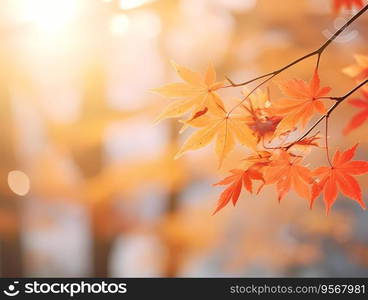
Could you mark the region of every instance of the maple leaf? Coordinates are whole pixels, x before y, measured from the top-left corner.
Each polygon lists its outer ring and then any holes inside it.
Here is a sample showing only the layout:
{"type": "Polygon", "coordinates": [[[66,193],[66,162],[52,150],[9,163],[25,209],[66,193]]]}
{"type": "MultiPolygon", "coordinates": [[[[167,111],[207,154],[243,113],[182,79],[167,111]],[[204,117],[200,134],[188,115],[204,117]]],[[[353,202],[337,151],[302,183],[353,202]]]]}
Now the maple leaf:
{"type": "Polygon", "coordinates": [[[224,81],[218,82],[216,80],[216,73],[212,64],[208,66],[206,74],[203,79],[198,73],[176,64],[172,63],[177,73],[185,82],[179,83],[175,83],[169,84],[157,89],[153,89],[153,91],[167,97],[177,99],[170,103],[156,119],[156,123],[167,118],[172,118],[179,117],[192,110],[192,119],[198,111],[203,111],[206,107],[209,111],[215,105],[224,107],[222,102],[215,92],[217,90],[224,86],[225,82],[224,81]]]}
{"type": "Polygon", "coordinates": [[[357,63],[357,64],[352,65],[347,67],[342,70],[344,74],[345,74],[359,81],[363,80],[367,78],[368,78],[368,56],[361,55],[356,54],[354,57],[357,63]]]}
{"type": "MultiPolygon", "coordinates": [[[[244,104],[240,107],[244,109],[245,116],[246,114],[245,120],[248,125],[253,131],[257,135],[258,141],[262,138],[267,139],[272,137],[276,128],[278,124],[282,118],[279,116],[275,116],[272,110],[270,101],[267,93],[259,89],[248,97],[250,105],[250,109],[244,104]]],[[[248,90],[244,88],[243,93],[245,96],[249,94],[248,90]]]]}
{"type": "Polygon", "coordinates": [[[189,126],[200,128],[192,134],[186,141],[175,157],[176,160],[187,151],[194,150],[204,147],[210,143],[216,138],[216,142],[215,151],[219,159],[219,166],[221,167],[224,159],[234,148],[236,139],[241,144],[252,149],[256,148],[256,138],[251,130],[241,118],[235,114],[230,116],[222,107],[218,106],[217,108],[206,114],[185,122],[189,126]]]}
{"type": "MultiPolygon", "coordinates": [[[[244,159],[242,161],[248,168],[258,172],[262,175],[263,173],[263,169],[271,163],[272,153],[267,151],[257,151],[256,154],[250,155],[244,159]]],[[[257,196],[263,188],[265,184],[265,180],[263,179],[263,175],[262,176],[262,183],[258,188],[256,192],[257,196]]]]}
{"type": "Polygon", "coordinates": [[[283,93],[287,98],[277,100],[272,103],[274,113],[283,116],[275,131],[274,136],[277,136],[288,131],[293,130],[299,122],[303,129],[316,111],[321,114],[323,114],[327,111],[321,98],[327,95],[331,89],[330,87],[320,87],[320,79],[317,71],[315,71],[312,79],[309,84],[303,80],[297,79],[293,79],[283,83],[279,84],[279,87],[283,93]]]}
{"type": "Polygon", "coordinates": [[[368,91],[362,90],[363,98],[364,99],[349,99],[348,101],[352,106],[363,109],[362,110],[362,111],[356,114],[350,121],[347,125],[344,130],[345,135],[349,133],[360,126],[366,121],[368,120],[368,91]]]}
{"type": "Polygon", "coordinates": [[[278,200],[281,201],[290,190],[292,188],[296,191],[298,195],[309,200],[310,198],[310,193],[308,185],[313,182],[312,177],[311,171],[307,168],[299,164],[303,158],[299,157],[296,157],[284,150],[280,150],[279,154],[272,160],[268,167],[265,168],[264,173],[265,184],[272,184],[276,183],[276,186],[278,194],[278,200]]]}
{"type": "Polygon", "coordinates": [[[359,9],[363,7],[364,5],[363,0],[333,0],[333,10],[335,14],[337,14],[342,10],[340,9],[346,8],[346,9],[350,10],[355,6],[359,9]]]}
{"type": "Polygon", "coordinates": [[[291,150],[294,155],[298,153],[299,153],[304,156],[311,151],[312,147],[320,147],[319,140],[322,138],[318,135],[319,133],[318,131],[315,135],[301,139],[300,141],[293,142],[289,147],[290,151],[291,150]]]}
{"type": "Polygon", "coordinates": [[[337,150],[333,157],[332,166],[322,166],[313,171],[313,175],[318,177],[320,181],[313,183],[310,202],[311,208],[313,205],[315,200],[323,191],[325,195],[323,195],[326,208],[326,213],[328,214],[338,195],[338,187],[345,196],[357,201],[365,210],[366,206],[362,199],[362,193],[359,184],[352,175],[360,175],[368,172],[368,162],[364,161],[351,161],[355,153],[358,143],[355,146],[343,152],[337,150]]]}
{"type": "Polygon", "coordinates": [[[301,140],[296,142],[293,146],[295,145],[306,146],[312,146],[319,147],[318,139],[319,141],[321,137],[317,135],[313,135],[315,136],[307,137],[301,140]]]}
{"type": "Polygon", "coordinates": [[[221,194],[216,208],[213,215],[223,208],[232,200],[233,205],[235,206],[238,200],[243,186],[250,193],[252,193],[252,180],[263,180],[262,174],[256,169],[252,168],[248,168],[247,170],[237,169],[229,170],[233,174],[220,181],[213,186],[226,185],[230,184],[221,194]]]}
{"type": "Polygon", "coordinates": [[[257,151],[257,153],[253,155],[250,155],[241,161],[250,164],[254,166],[257,165],[266,164],[269,162],[272,155],[273,154],[268,151],[257,151]]]}

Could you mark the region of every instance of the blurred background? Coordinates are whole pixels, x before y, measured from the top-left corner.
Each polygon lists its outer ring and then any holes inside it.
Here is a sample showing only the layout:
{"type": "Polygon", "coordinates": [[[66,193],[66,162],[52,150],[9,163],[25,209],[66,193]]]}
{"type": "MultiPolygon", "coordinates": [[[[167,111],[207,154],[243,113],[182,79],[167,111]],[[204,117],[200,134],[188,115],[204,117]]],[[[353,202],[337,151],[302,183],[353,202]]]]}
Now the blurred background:
{"type": "MultiPolygon", "coordinates": [[[[202,72],[210,61],[214,63],[221,80],[225,74],[235,81],[242,81],[275,69],[316,48],[354,12],[344,12],[338,18],[331,13],[331,0],[119,0],[1,0],[0,6],[0,188],[0,276],[88,276],[137,277],[190,276],[368,276],[368,217],[354,201],[340,198],[327,218],[321,198],[313,210],[308,210],[308,203],[292,193],[279,205],[273,187],[267,187],[259,197],[243,194],[236,208],[229,206],[215,216],[211,216],[221,189],[210,186],[237,164],[244,154],[239,148],[228,159],[223,169],[218,170],[212,146],[190,153],[175,162],[172,158],[185,137],[177,135],[178,121],[165,121],[155,126],[152,121],[169,101],[148,91],[153,88],[178,80],[170,65],[170,60],[202,72]]],[[[334,96],[342,95],[356,84],[341,72],[342,68],[354,63],[353,53],[368,54],[368,16],[364,16],[327,50],[321,61],[321,76],[323,84],[332,86],[334,96]]],[[[340,133],[355,109],[344,104],[333,116],[330,123],[331,149],[350,146],[357,141],[362,142],[356,158],[367,159],[367,124],[345,137],[340,133]]],[[[316,60],[310,59],[281,75],[280,79],[295,76],[309,80],[316,60]]],[[[324,152],[314,150],[308,158],[312,166],[325,163],[324,152]]],[[[360,177],[360,183],[367,203],[367,177],[360,177]]],[[[222,95],[226,98],[238,96],[241,90],[226,90],[222,95]]],[[[271,96],[278,96],[277,88],[271,83],[271,96]]]]}

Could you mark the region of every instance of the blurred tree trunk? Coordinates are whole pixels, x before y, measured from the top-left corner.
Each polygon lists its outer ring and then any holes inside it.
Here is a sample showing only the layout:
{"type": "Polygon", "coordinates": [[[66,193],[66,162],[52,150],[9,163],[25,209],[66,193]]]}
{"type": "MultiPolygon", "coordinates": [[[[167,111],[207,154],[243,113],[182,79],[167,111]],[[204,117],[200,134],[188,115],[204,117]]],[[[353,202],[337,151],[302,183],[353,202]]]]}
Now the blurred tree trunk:
{"type": "MultiPolygon", "coordinates": [[[[90,210],[91,226],[93,249],[92,248],[93,258],[93,277],[108,277],[108,263],[111,249],[115,237],[111,234],[110,225],[113,221],[109,213],[112,211],[110,199],[98,199],[97,202],[88,203],[90,210]]],[[[84,69],[84,94],[82,116],[79,122],[82,123],[88,120],[96,120],[103,115],[106,109],[105,96],[106,90],[105,86],[106,80],[102,62],[100,57],[96,57],[89,61],[89,65],[84,69]]],[[[74,153],[77,164],[79,165],[87,181],[88,180],[98,175],[103,170],[103,140],[92,148],[88,148],[86,151],[77,151],[74,153]]]]}
{"type": "Polygon", "coordinates": [[[0,210],[5,217],[9,220],[2,223],[4,227],[1,231],[0,242],[0,272],[2,277],[19,277],[23,276],[23,263],[20,226],[20,207],[19,199],[10,190],[7,184],[7,176],[10,170],[16,170],[15,145],[15,130],[13,120],[13,115],[9,90],[11,73],[10,59],[4,45],[0,50],[0,63],[1,67],[0,76],[0,158],[0,210]]]}
{"type": "MultiPolygon", "coordinates": [[[[183,251],[181,245],[174,241],[168,240],[166,245],[167,253],[166,264],[164,268],[164,277],[176,277],[179,271],[182,259],[183,251]]],[[[171,215],[175,216],[178,211],[179,197],[180,195],[176,188],[172,187],[167,196],[166,215],[171,215]]],[[[177,120],[171,120],[169,124],[169,144],[177,146],[178,144],[178,135],[179,129],[177,120]]]]}
{"type": "MultiPolygon", "coordinates": [[[[106,105],[106,81],[105,60],[106,42],[104,41],[106,34],[107,22],[109,19],[109,12],[105,10],[106,3],[102,1],[91,6],[91,10],[86,13],[81,29],[80,35],[83,40],[81,52],[83,56],[84,67],[82,71],[83,81],[83,105],[80,119],[78,123],[81,124],[86,121],[93,122],[103,117],[107,110],[106,105]]],[[[87,204],[90,210],[92,249],[93,277],[107,277],[110,253],[115,239],[116,233],[111,230],[114,221],[111,215],[112,209],[111,199],[99,199],[88,203],[87,204]]],[[[92,147],[84,150],[75,150],[74,155],[76,162],[80,168],[86,180],[92,179],[100,173],[104,166],[104,161],[103,140],[92,147]]]]}

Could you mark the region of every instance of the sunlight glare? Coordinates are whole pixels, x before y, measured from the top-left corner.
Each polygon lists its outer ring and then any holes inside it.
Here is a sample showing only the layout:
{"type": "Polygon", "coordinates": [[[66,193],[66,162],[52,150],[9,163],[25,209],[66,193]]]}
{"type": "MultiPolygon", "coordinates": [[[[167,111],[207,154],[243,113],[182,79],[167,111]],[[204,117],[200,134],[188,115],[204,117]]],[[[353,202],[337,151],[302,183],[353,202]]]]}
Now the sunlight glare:
{"type": "Polygon", "coordinates": [[[127,10],[131,9],[136,8],[145,4],[147,4],[154,1],[155,0],[120,0],[119,3],[120,8],[126,10],[127,10]]]}
{"type": "Polygon", "coordinates": [[[74,0],[23,0],[19,2],[17,9],[18,17],[21,21],[33,23],[39,30],[45,32],[54,33],[64,29],[68,25],[76,18],[78,11],[80,1],[74,0]]]}
{"type": "Polygon", "coordinates": [[[113,16],[110,21],[110,30],[112,34],[117,36],[121,36],[125,34],[129,31],[131,23],[129,18],[127,15],[123,14],[116,14],[118,15],[113,16]]]}
{"type": "Polygon", "coordinates": [[[28,176],[23,172],[18,170],[13,170],[8,173],[8,185],[11,190],[17,195],[21,196],[25,196],[29,191],[30,187],[30,180],[28,176]]]}

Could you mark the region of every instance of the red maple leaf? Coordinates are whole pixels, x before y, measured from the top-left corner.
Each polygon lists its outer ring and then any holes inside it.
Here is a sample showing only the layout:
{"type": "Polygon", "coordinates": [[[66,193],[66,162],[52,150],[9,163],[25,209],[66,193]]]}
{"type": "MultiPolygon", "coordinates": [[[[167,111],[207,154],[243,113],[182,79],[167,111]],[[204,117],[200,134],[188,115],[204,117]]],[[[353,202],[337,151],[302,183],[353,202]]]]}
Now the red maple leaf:
{"type": "Polygon", "coordinates": [[[318,141],[320,140],[320,136],[316,135],[309,137],[307,137],[301,140],[294,143],[294,145],[306,146],[310,146],[319,147],[319,145],[318,141]]]}
{"type": "Polygon", "coordinates": [[[350,10],[355,6],[359,9],[363,7],[364,5],[363,0],[334,0],[333,5],[333,10],[335,14],[338,14],[341,10],[341,9],[345,8],[349,10],[350,10]]]}
{"type": "Polygon", "coordinates": [[[252,193],[252,180],[263,180],[262,174],[255,168],[250,167],[246,170],[241,169],[237,169],[229,170],[232,174],[221,181],[213,185],[215,186],[222,185],[226,185],[230,184],[221,194],[216,208],[213,214],[215,214],[224,207],[232,200],[233,205],[235,206],[238,200],[243,186],[250,193],[252,193]]]}
{"type": "Polygon", "coordinates": [[[338,189],[346,196],[356,201],[365,209],[366,206],[362,199],[362,193],[359,184],[352,175],[360,175],[368,172],[368,162],[364,161],[351,161],[355,153],[358,143],[354,147],[343,152],[337,150],[333,158],[332,166],[322,166],[313,171],[313,175],[319,177],[319,181],[314,183],[312,187],[311,206],[312,207],[315,200],[323,191],[324,193],[324,199],[327,214],[328,214],[338,195],[338,189]]]}
{"type": "Polygon", "coordinates": [[[248,100],[250,104],[250,109],[244,103],[242,106],[245,110],[248,115],[246,116],[245,120],[247,124],[257,137],[258,141],[262,138],[267,139],[271,138],[279,122],[281,121],[282,117],[278,116],[275,116],[273,110],[272,112],[271,103],[268,93],[259,89],[249,96],[249,91],[246,88],[243,92],[244,96],[248,96],[248,100]]]}
{"type": "Polygon", "coordinates": [[[344,130],[345,135],[349,133],[360,126],[366,121],[368,120],[368,91],[362,90],[363,98],[361,99],[351,99],[348,101],[352,106],[363,109],[353,117],[347,125],[344,130]]]}
{"type": "Polygon", "coordinates": [[[272,184],[276,183],[276,186],[278,194],[278,200],[281,201],[290,190],[292,187],[296,191],[298,195],[309,200],[310,196],[310,191],[307,185],[313,182],[310,170],[300,164],[302,157],[296,157],[287,152],[282,150],[277,158],[272,161],[269,166],[265,169],[264,176],[265,180],[265,184],[272,184]]]}

